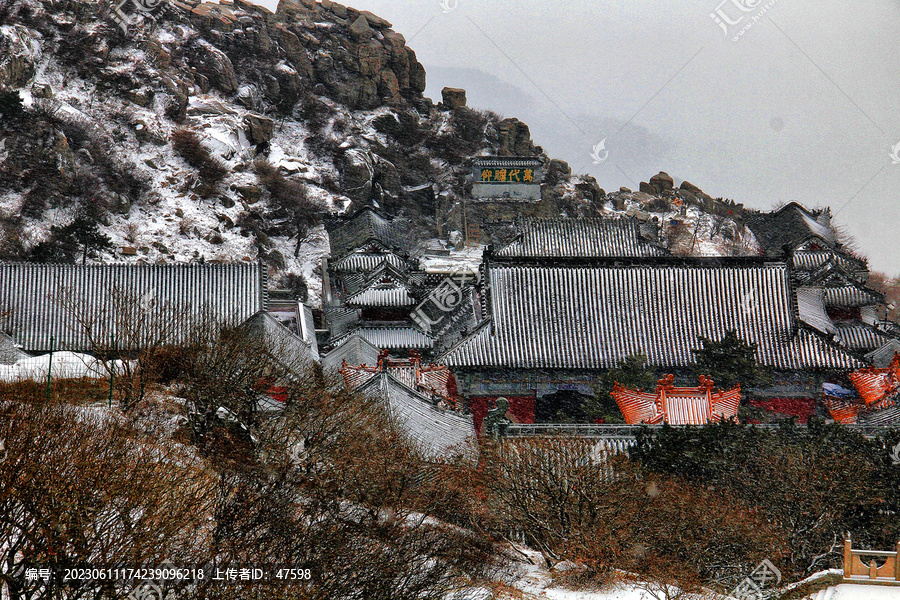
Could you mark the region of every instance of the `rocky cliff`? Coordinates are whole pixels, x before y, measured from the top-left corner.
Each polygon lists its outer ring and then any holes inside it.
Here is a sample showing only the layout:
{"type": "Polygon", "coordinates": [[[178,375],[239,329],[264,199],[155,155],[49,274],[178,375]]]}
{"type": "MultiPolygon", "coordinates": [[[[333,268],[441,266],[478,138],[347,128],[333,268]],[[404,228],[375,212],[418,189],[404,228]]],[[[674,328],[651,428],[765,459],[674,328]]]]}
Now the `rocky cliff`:
{"type": "MultiPolygon", "coordinates": [[[[75,260],[78,254],[95,260],[165,261],[211,261],[264,260],[272,267],[275,284],[308,288],[315,303],[321,279],[316,269],[328,246],[322,220],[355,204],[375,202],[385,210],[415,217],[420,238],[445,236],[460,227],[459,204],[468,193],[471,157],[485,154],[539,156],[547,165],[543,199],[535,212],[543,216],[630,212],[641,217],[656,209],[665,229],[680,206],[655,201],[672,191],[606,194],[592,178],[573,176],[564,162],[551,160],[532,141],[526,123],[466,108],[464,91],[450,89],[439,104],[423,96],[426,74],[402,36],[383,18],[326,0],[283,0],[275,13],[241,0],[211,4],[174,0],[121,17],[109,4],[85,0],[0,0],[0,260],[75,260]],[[77,254],[66,248],[98,238],[69,239],[87,223],[111,241],[77,254]]],[[[742,225],[735,224],[734,242],[744,250],[742,225]]],[[[687,218],[677,226],[691,227],[687,218]]]]}

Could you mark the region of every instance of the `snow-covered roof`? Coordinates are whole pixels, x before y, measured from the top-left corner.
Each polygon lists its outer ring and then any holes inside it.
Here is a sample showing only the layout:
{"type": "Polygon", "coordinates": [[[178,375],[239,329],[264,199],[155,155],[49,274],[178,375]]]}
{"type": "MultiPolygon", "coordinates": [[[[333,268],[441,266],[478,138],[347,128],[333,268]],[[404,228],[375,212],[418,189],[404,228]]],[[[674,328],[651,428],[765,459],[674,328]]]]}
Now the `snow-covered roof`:
{"type": "Polygon", "coordinates": [[[520,232],[516,239],[505,247],[496,252],[496,256],[521,257],[549,257],[553,256],[576,257],[592,257],[596,256],[619,257],[637,257],[666,255],[667,251],[645,239],[641,232],[641,223],[635,219],[606,217],[586,219],[561,218],[555,219],[529,219],[520,224],[520,232]]]}
{"type": "Polygon", "coordinates": [[[830,224],[830,215],[826,212],[813,213],[793,201],[776,212],[762,214],[754,218],[748,220],[748,225],[768,255],[773,256],[781,256],[786,245],[792,249],[804,241],[812,237],[816,237],[828,246],[834,246],[837,242],[835,233],[830,224]]]}
{"type": "Polygon", "coordinates": [[[323,370],[327,373],[336,373],[342,366],[344,362],[355,365],[364,365],[373,366],[377,364],[380,349],[371,343],[359,333],[355,332],[347,336],[336,346],[332,350],[322,357],[323,370]]]}
{"type": "Polygon", "coordinates": [[[405,219],[390,219],[380,214],[373,207],[364,207],[355,214],[333,225],[328,227],[331,244],[331,255],[333,259],[338,260],[350,253],[365,248],[367,244],[374,243],[389,251],[407,251],[409,243],[409,222],[405,219]]]}
{"type": "MultiPolygon", "coordinates": [[[[357,334],[374,346],[382,350],[419,349],[431,349],[434,344],[434,338],[415,327],[406,325],[366,325],[353,330],[348,336],[357,334]]],[[[343,337],[335,340],[335,344],[341,344],[347,338],[343,337]]]]}
{"type": "Polygon", "coordinates": [[[319,356],[314,331],[311,337],[305,339],[291,330],[269,312],[261,311],[247,320],[244,325],[252,335],[261,337],[272,357],[291,373],[295,375],[302,375],[315,363],[319,362],[319,356]]]}
{"type": "Polygon", "coordinates": [[[0,307],[9,312],[6,325],[12,338],[28,353],[50,351],[52,337],[56,350],[95,351],[95,343],[112,344],[114,338],[124,341],[128,329],[133,329],[140,323],[148,337],[165,330],[169,342],[183,341],[198,320],[204,319],[222,323],[240,323],[267,307],[266,269],[258,263],[218,264],[119,264],[87,265],[0,263],[0,307]]]}
{"type": "Polygon", "coordinates": [[[470,442],[475,439],[476,434],[472,417],[453,410],[439,408],[426,397],[400,382],[389,373],[383,371],[373,377],[359,388],[359,392],[369,398],[385,401],[390,415],[412,441],[418,445],[429,457],[437,459],[448,458],[461,455],[471,460],[477,456],[477,450],[470,442]]]}
{"type": "Polygon", "coordinates": [[[609,369],[629,355],[643,353],[654,367],[682,367],[695,363],[694,349],[702,347],[700,338],[721,339],[727,330],[735,330],[740,338],[758,345],[758,359],[764,364],[783,369],[854,369],[863,364],[827,338],[799,325],[795,311],[786,263],[754,259],[640,259],[627,264],[595,259],[533,261],[489,261],[485,276],[487,318],[478,329],[439,357],[440,363],[463,368],[522,368],[609,369]]]}

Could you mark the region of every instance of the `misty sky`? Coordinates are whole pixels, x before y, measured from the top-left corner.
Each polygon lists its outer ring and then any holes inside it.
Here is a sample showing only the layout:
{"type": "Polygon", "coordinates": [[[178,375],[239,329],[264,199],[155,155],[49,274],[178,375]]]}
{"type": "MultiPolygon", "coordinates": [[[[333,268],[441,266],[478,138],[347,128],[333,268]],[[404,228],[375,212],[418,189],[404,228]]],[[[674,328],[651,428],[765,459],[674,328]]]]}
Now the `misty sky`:
{"type": "Polygon", "coordinates": [[[604,189],[633,188],[662,169],[679,181],[687,179],[714,197],[725,197],[761,209],[795,200],[809,207],[829,206],[875,270],[900,276],[900,0],[872,0],[803,2],[796,0],[567,0],[356,0],[350,5],[386,17],[407,40],[428,72],[428,95],[438,101],[443,86],[465,87],[470,105],[524,120],[531,127],[533,139],[551,155],[568,161],[575,171],[593,174],[604,189]],[[608,155],[598,150],[599,165],[590,157],[593,147],[603,140],[608,155]],[[896,145],[897,165],[889,156],[896,145]]]}

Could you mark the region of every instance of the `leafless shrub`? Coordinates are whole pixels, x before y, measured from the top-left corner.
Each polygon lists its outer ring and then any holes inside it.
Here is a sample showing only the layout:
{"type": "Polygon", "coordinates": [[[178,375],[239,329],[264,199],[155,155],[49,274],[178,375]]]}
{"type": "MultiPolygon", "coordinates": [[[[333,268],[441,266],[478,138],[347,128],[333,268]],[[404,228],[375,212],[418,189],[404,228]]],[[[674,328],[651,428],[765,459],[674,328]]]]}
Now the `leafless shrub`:
{"type": "MultiPolygon", "coordinates": [[[[228,174],[228,168],[223,164],[204,146],[200,137],[195,131],[185,128],[178,128],[171,135],[172,144],[176,152],[183,157],[188,164],[197,169],[201,178],[207,187],[211,188],[228,174]]],[[[210,188],[207,193],[212,193],[210,188]]]]}
{"type": "Polygon", "coordinates": [[[73,323],[73,334],[82,340],[83,347],[99,358],[108,375],[116,381],[116,391],[122,410],[128,410],[132,404],[143,399],[149,386],[154,380],[152,358],[160,348],[184,342],[184,332],[190,329],[195,318],[187,307],[159,301],[153,292],[143,295],[114,285],[108,292],[108,304],[104,306],[97,305],[75,289],[62,287],[55,297],[56,302],[73,323]]]}
{"type": "Polygon", "coordinates": [[[186,561],[207,556],[208,522],[216,483],[202,463],[180,448],[146,438],[138,439],[132,430],[114,420],[106,420],[60,403],[42,401],[40,391],[37,396],[11,398],[5,395],[0,415],[0,439],[5,440],[5,459],[0,464],[0,538],[8,542],[0,546],[3,566],[0,580],[8,586],[12,597],[112,598],[113,586],[107,582],[99,586],[82,581],[62,582],[61,572],[49,582],[31,581],[15,574],[26,562],[56,568],[79,564],[134,565],[143,563],[162,564],[165,560],[186,561]]]}
{"type": "Polygon", "coordinates": [[[549,566],[561,560],[577,561],[587,567],[587,573],[600,583],[613,577],[613,568],[635,573],[641,580],[658,583],[656,591],[666,595],[695,591],[712,578],[714,563],[753,565],[762,558],[776,559],[784,552],[777,528],[765,521],[757,512],[725,494],[686,484],[674,478],[647,474],[623,457],[605,458],[597,454],[591,441],[561,438],[519,439],[485,447],[485,480],[489,503],[496,507],[498,524],[508,529],[521,528],[527,543],[541,551],[549,566]]]}

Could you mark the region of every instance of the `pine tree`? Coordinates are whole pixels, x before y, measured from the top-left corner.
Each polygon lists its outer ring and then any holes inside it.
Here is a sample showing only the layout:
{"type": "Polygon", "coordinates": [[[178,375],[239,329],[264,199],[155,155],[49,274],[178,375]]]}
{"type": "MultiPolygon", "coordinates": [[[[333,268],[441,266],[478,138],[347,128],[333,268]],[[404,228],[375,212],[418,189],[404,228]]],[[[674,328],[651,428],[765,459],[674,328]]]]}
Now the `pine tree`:
{"type": "Polygon", "coordinates": [[[86,264],[86,259],[98,256],[101,251],[113,249],[113,245],[109,237],[99,231],[98,226],[96,222],[84,216],[78,216],[71,224],[62,227],[52,226],[49,239],[38,244],[30,253],[30,260],[34,262],[47,263],[74,263],[80,256],[82,264],[86,264]]]}
{"type": "Polygon", "coordinates": [[[611,395],[615,382],[634,390],[652,391],[658,382],[657,372],[647,366],[648,360],[644,354],[635,354],[625,357],[615,368],[610,370],[599,379],[596,396],[585,403],[584,410],[591,418],[600,418],[609,423],[623,422],[622,415],[611,395]]]}
{"type": "Polygon", "coordinates": [[[743,389],[768,386],[773,383],[772,369],[757,362],[758,344],[748,343],[741,339],[734,330],[729,330],[721,340],[717,341],[700,336],[703,348],[691,350],[697,356],[694,370],[697,375],[705,375],[711,378],[719,389],[731,388],[740,383],[743,389]]]}

